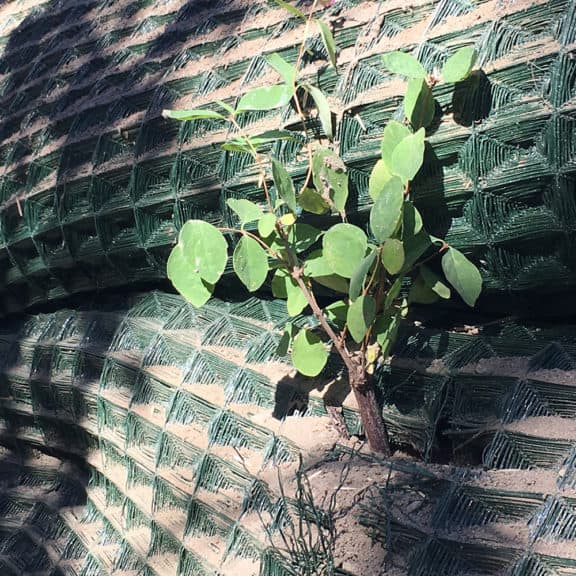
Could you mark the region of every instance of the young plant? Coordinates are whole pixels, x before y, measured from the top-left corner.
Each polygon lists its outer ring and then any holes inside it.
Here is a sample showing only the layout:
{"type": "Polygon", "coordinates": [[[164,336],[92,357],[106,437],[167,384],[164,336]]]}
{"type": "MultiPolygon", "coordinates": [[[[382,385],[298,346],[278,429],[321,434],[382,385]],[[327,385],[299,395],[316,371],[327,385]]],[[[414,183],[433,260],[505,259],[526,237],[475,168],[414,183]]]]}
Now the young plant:
{"type": "MultiPolygon", "coordinates": [[[[264,206],[245,199],[227,199],[227,205],[238,217],[240,228],[219,228],[200,220],[190,220],[180,229],[179,239],[168,260],[168,275],[178,291],[198,308],[209,299],[228,262],[228,242],[223,234],[240,236],[232,255],[233,270],[249,291],[259,290],[271,273],[272,294],[287,301],[288,314],[294,318],[309,308],[317,321],[316,328],[299,328],[292,322],[287,323],[278,354],[290,353],[293,365],[305,376],[317,376],[324,370],[331,350],[340,356],[359,407],[363,426],[371,448],[386,455],[390,454],[389,438],[375,394],[373,377],[376,365],[387,358],[397,336],[398,327],[413,303],[429,303],[439,298],[451,298],[450,284],[468,305],[473,306],[481,291],[482,279],[477,269],[461,252],[426,232],[421,216],[410,197],[410,184],[423,166],[426,129],[434,119],[436,105],[431,91],[440,78],[428,74],[420,62],[408,53],[394,52],[384,55],[384,65],[392,72],[408,77],[404,106],[405,122],[391,121],[385,126],[381,143],[381,155],[370,175],[369,192],[373,200],[367,229],[347,221],[346,208],[349,192],[347,170],[334,145],[307,141],[309,164],[304,184],[297,188],[284,164],[260,151],[277,140],[293,138],[294,132],[282,129],[249,135],[238,123],[238,116],[249,110],[270,110],[294,102],[306,134],[306,118],[296,93],[303,90],[313,98],[326,138],[332,140],[332,115],[325,94],[318,88],[298,78],[310,25],[316,21],[331,63],[335,65],[336,51],[333,37],[325,23],[313,19],[316,2],[308,17],[284,1],[274,0],[306,23],[304,37],[295,66],[274,53],[265,59],[282,77],[282,84],[253,89],[241,97],[236,108],[219,101],[217,110],[200,109],[164,112],[164,117],[186,120],[216,119],[228,122],[235,133],[222,147],[231,153],[251,154],[259,170],[259,186],[264,190],[264,206]],[[306,215],[324,216],[321,227],[308,224],[306,215]],[[326,304],[326,289],[342,295],[326,304]],[[411,280],[409,293],[402,290],[406,279],[411,280]]],[[[475,51],[465,47],[447,59],[440,76],[448,83],[466,79],[475,63],[475,51]]]]}

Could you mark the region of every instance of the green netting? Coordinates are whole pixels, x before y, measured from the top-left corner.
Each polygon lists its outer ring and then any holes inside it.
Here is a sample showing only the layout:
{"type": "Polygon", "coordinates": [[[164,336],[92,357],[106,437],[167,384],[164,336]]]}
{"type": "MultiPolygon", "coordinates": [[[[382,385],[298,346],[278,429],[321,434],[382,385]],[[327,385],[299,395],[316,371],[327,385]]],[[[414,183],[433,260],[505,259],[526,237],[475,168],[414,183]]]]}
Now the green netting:
{"type": "MultiPolygon", "coordinates": [[[[1,153],[0,258],[5,264],[0,282],[3,314],[80,292],[165,278],[166,257],[179,229],[188,218],[200,218],[219,225],[235,221],[224,202],[229,197],[263,198],[254,178],[256,171],[247,156],[228,155],[217,148],[225,134],[218,122],[202,121],[179,124],[160,119],[162,107],[204,105],[215,90],[229,103],[266,73],[263,54],[274,49],[291,61],[297,56],[292,40],[299,21],[266,1],[239,8],[217,1],[195,8],[183,0],[137,16],[147,3],[94,1],[78,4],[46,2],[30,13],[11,14],[4,31],[4,51],[0,57],[4,103],[0,120],[1,153]],[[266,17],[268,25],[258,28],[259,17],[266,17]]],[[[428,67],[440,66],[455,47],[475,43],[484,72],[458,88],[452,102],[446,89],[438,94],[442,105],[453,110],[454,123],[448,116],[430,137],[435,148],[414,188],[417,203],[437,233],[478,260],[490,294],[547,292],[558,293],[576,286],[574,254],[575,223],[574,112],[576,65],[570,55],[576,7],[571,0],[553,0],[492,11],[466,1],[419,2],[407,11],[393,6],[364,11],[353,2],[338,2],[326,12],[346,15],[334,32],[341,54],[338,75],[326,65],[326,55],[318,34],[310,39],[306,58],[315,79],[344,110],[337,139],[349,168],[354,197],[349,210],[363,216],[370,206],[367,183],[384,123],[398,112],[402,96],[388,89],[391,79],[378,57],[386,49],[396,46],[415,50],[428,67]],[[412,42],[399,42],[417,28],[412,42]]],[[[275,146],[272,152],[288,164],[293,177],[304,178],[300,141],[275,146]]],[[[247,129],[266,119],[295,125],[293,110],[248,114],[241,118],[247,129]]],[[[543,313],[555,309],[552,298],[543,313]]],[[[319,127],[312,118],[310,133],[319,127]]]]}

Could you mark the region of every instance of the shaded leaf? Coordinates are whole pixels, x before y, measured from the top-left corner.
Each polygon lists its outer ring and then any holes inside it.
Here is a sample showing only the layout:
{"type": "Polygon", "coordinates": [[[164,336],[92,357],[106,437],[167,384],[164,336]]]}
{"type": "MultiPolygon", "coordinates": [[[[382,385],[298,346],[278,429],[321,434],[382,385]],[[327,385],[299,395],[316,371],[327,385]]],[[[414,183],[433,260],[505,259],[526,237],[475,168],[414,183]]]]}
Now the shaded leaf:
{"type": "Polygon", "coordinates": [[[228,254],[228,245],[221,232],[211,224],[200,220],[191,220],[186,222],[180,231],[178,244],[182,249],[183,256],[193,272],[199,274],[202,279],[209,283],[214,284],[218,281],[223,272],[226,265],[228,254]]]}
{"type": "Polygon", "coordinates": [[[380,244],[392,236],[396,229],[402,215],[402,208],[404,200],[404,189],[402,183],[399,178],[395,177],[387,182],[372,208],[370,215],[370,227],[375,238],[380,244]]]}
{"type": "Polygon", "coordinates": [[[336,325],[341,329],[343,328],[346,323],[347,318],[348,304],[342,300],[338,300],[325,308],[324,312],[328,319],[336,325]]]}
{"type": "Polygon", "coordinates": [[[179,293],[194,306],[198,308],[204,305],[210,298],[214,289],[214,285],[204,281],[198,273],[194,271],[185,257],[182,246],[179,244],[172,250],[167,263],[167,274],[172,283],[179,293]]]}
{"type": "Polygon", "coordinates": [[[290,347],[291,342],[298,332],[300,330],[291,323],[292,322],[287,322],[285,326],[284,331],[277,348],[275,354],[280,357],[283,357],[287,355],[290,347]]]}
{"type": "Polygon", "coordinates": [[[349,296],[352,301],[356,300],[361,293],[367,276],[376,259],[377,254],[376,250],[373,249],[360,263],[355,270],[350,281],[349,296]]]}
{"type": "Polygon", "coordinates": [[[407,53],[399,51],[395,51],[383,55],[382,58],[384,65],[390,72],[408,77],[409,78],[425,78],[427,74],[424,68],[417,58],[407,53]]]}
{"type": "Polygon", "coordinates": [[[278,193],[281,199],[285,202],[289,209],[293,212],[297,212],[296,196],[293,182],[290,176],[284,166],[274,158],[272,158],[272,175],[278,193]]]}
{"type": "Polygon", "coordinates": [[[258,205],[246,199],[241,199],[230,198],[226,202],[229,207],[237,214],[242,224],[257,220],[263,215],[262,210],[258,205]]]}
{"type": "Polygon", "coordinates": [[[406,201],[404,206],[403,215],[402,234],[403,240],[417,234],[422,230],[423,224],[422,217],[417,209],[411,201],[406,201]]]}
{"type": "Polygon", "coordinates": [[[412,285],[408,296],[408,300],[410,303],[429,304],[436,302],[439,298],[439,297],[425,282],[421,275],[418,276],[412,285]]]}
{"type": "Polygon", "coordinates": [[[275,273],[272,282],[272,291],[274,296],[278,298],[287,299],[287,311],[290,316],[296,316],[302,312],[306,307],[308,303],[302,291],[292,276],[284,269],[278,269],[275,273]]]}
{"type": "Polygon", "coordinates": [[[360,343],[364,338],[375,317],[376,305],[373,297],[369,295],[364,295],[359,297],[353,302],[349,306],[347,314],[347,326],[350,334],[355,342],[360,343]]]}
{"type": "Polygon", "coordinates": [[[324,46],[327,52],[329,60],[332,66],[336,69],[336,46],[334,38],[332,32],[329,27],[326,23],[320,20],[315,20],[319,28],[324,46]]]}
{"type": "Polygon", "coordinates": [[[309,188],[304,188],[298,197],[298,204],[305,210],[311,213],[320,215],[326,213],[330,208],[329,204],[326,201],[316,190],[309,188]]]}
{"type": "Polygon", "coordinates": [[[387,358],[389,355],[392,347],[395,343],[401,318],[400,311],[391,311],[378,317],[374,324],[373,333],[377,341],[381,348],[381,354],[383,358],[387,358]]]}
{"type": "Polygon", "coordinates": [[[397,274],[402,270],[405,260],[404,248],[403,244],[400,240],[391,238],[384,243],[381,255],[382,262],[386,270],[391,274],[397,274]]]}
{"type": "Polygon", "coordinates": [[[256,240],[247,236],[242,236],[234,251],[233,258],[233,264],[234,270],[238,277],[250,292],[257,290],[265,281],[268,271],[268,260],[267,253],[256,240]]]}
{"type": "Polygon", "coordinates": [[[417,261],[431,248],[432,244],[429,235],[422,229],[418,234],[405,238],[403,242],[404,246],[405,258],[404,270],[406,271],[410,270],[417,261]]]}
{"type": "Polygon", "coordinates": [[[319,239],[322,234],[320,230],[308,224],[300,223],[296,223],[291,228],[288,234],[288,240],[289,242],[297,253],[303,252],[312,246],[319,239]]]}
{"type": "Polygon", "coordinates": [[[482,278],[476,266],[469,261],[464,254],[454,248],[449,247],[442,257],[442,267],[446,278],[469,306],[474,306],[482,290],[482,278]]]}
{"type": "Polygon", "coordinates": [[[328,263],[323,256],[322,250],[314,250],[307,258],[304,265],[304,271],[305,275],[312,278],[318,283],[337,292],[348,294],[349,290],[348,281],[343,277],[333,274],[332,270],[328,263]]]}
{"type": "Polygon", "coordinates": [[[439,296],[444,299],[449,299],[451,296],[451,292],[449,287],[444,284],[439,276],[429,268],[426,266],[420,266],[420,273],[424,282],[439,296]]]}
{"type": "Polygon", "coordinates": [[[442,68],[441,75],[444,82],[451,83],[459,82],[466,79],[469,75],[477,59],[477,51],[472,47],[463,47],[455,52],[452,56],[449,57],[442,68]]]}
{"type": "Polygon", "coordinates": [[[299,372],[306,376],[313,377],[318,375],[324,368],[328,359],[328,352],[324,344],[317,335],[308,330],[302,330],[296,336],[293,341],[291,358],[294,366],[299,372]]]}
{"type": "Polygon", "coordinates": [[[364,232],[359,228],[351,224],[344,223],[340,223],[331,227],[325,234],[323,240],[323,254],[325,259],[333,272],[334,273],[345,278],[351,278],[359,261],[364,257],[367,246],[367,238],[364,232]]]}
{"type": "Polygon", "coordinates": [[[403,183],[405,184],[413,179],[420,169],[423,163],[425,144],[425,130],[422,128],[415,133],[405,138],[395,149],[392,156],[393,172],[400,177],[403,183]]]}
{"type": "Polygon", "coordinates": [[[281,107],[289,103],[293,95],[293,86],[288,86],[283,84],[274,86],[265,86],[251,90],[242,96],[238,105],[236,113],[240,113],[244,111],[255,110],[266,111],[281,107]]]}
{"type": "Polygon", "coordinates": [[[416,130],[422,127],[428,127],[431,123],[434,117],[435,111],[435,103],[431,89],[425,80],[421,79],[411,79],[408,84],[404,99],[404,110],[405,114],[413,128],[416,130]]]}
{"type": "Polygon", "coordinates": [[[330,275],[318,276],[314,278],[314,281],[321,285],[334,291],[339,293],[348,294],[349,290],[349,285],[348,281],[344,278],[340,276],[335,274],[330,275]]]}
{"type": "Polygon", "coordinates": [[[401,291],[403,278],[400,275],[394,282],[387,292],[384,303],[384,309],[385,311],[392,307],[395,301],[398,297],[401,291]]]}

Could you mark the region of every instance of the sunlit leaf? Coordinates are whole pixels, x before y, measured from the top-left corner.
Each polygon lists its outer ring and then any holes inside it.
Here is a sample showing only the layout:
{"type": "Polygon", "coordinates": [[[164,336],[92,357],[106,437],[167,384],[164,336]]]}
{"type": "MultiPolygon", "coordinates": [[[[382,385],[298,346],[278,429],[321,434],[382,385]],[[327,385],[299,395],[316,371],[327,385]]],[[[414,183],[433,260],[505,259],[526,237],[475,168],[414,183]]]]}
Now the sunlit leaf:
{"type": "Polygon", "coordinates": [[[477,51],[472,47],[463,47],[457,51],[450,57],[446,61],[442,69],[441,74],[443,81],[449,83],[455,83],[466,79],[469,75],[477,59],[477,51]]]}
{"type": "Polygon", "coordinates": [[[395,51],[383,55],[382,58],[384,65],[390,72],[412,78],[425,78],[427,74],[424,68],[417,58],[405,52],[395,51]]]}
{"type": "Polygon", "coordinates": [[[367,276],[376,259],[377,253],[373,248],[370,253],[358,264],[350,280],[349,296],[352,301],[356,300],[361,293],[367,276]]]}
{"type": "Polygon", "coordinates": [[[283,0],[273,0],[277,5],[283,8],[294,15],[305,20],[306,20],[306,16],[298,9],[294,6],[283,0]]]}
{"type": "Polygon", "coordinates": [[[329,204],[326,201],[316,190],[309,188],[305,188],[298,197],[298,204],[306,211],[311,213],[320,215],[326,213],[330,208],[329,204]]]}
{"type": "Polygon", "coordinates": [[[276,216],[271,213],[266,213],[259,219],[258,224],[258,233],[262,238],[266,238],[274,232],[276,224],[276,216]]]}
{"type": "Polygon", "coordinates": [[[470,262],[467,257],[455,248],[449,247],[442,257],[442,268],[447,279],[467,304],[473,308],[482,290],[482,278],[476,266],[470,262]]]}
{"type": "Polygon", "coordinates": [[[376,162],[374,166],[369,179],[369,196],[375,201],[378,197],[385,186],[394,176],[390,171],[385,162],[381,159],[376,162]]]}
{"type": "Polygon", "coordinates": [[[396,121],[393,120],[389,121],[384,129],[381,144],[381,156],[389,171],[391,172],[393,167],[392,158],[393,153],[398,144],[411,134],[410,130],[404,125],[396,121]]]}
{"type": "Polygon", "coordinates": [[[199,274],[202,279],[209,283],[214,284],[218,281],[223,272],[227,262],[228,250],[227,243],[222,234],[217,228],[206,222],[199,220],[190,220],[185,223],[179,234],[178,244],[182,249],[182,254],[193,272],[199,274]]]}
{"type": "Polygon", "coordinates": [[[244,111],[255,110],[266,111],[281,107],[289,103],[293,95],[293,86],[288,86],[283,84],[274,86],[265,86],[251,90],[242,96],[237,107],[237,114],[244,111]]]}
{"type": "Polygon", "coordinates": [[[202,279],[199,273],[195,272],[186,259],[181,245],[176,245],[169,256],[167,264],[167,274],[172,283],[179,293],[194,306],[198,308],[204,305],[210,298],[214,289],[214,285],[207,282],[202,279]]]}
{"type": "Polygon", "coordinates": [[[363,295],[358,297],[355,301],[350,304],[347,314],[347,326],[350,334],[355,342],[360,343],[364,338],[375,317],[376,305],[374,298],[369,295],[363,295]]]}
{"type": "Polygon", "coordinates": [[[332,115],[328,100],[322,91],[316,87],[311,85],[302,85],[312,97],[318,110],[318,113],[322,128],[327,137],[333,139],[332,115]]]}
{"type": "Polygon", "coordinates": [[[188,110],[162,110],[162,117],[183,121],[206,119],[215,119],[224,120],[227,118],[219,113],[211,110],[203,109],[192,109],[188,110]]]}
{"type": "Polygon", "coordinates": [[[295,67],[289,63],[277,53],[273,53],[265,56],[266,62],[279,73],[287,86],[293,86],[295,82],[297,74],[297,71],[295,67]]]}
{"type": "Polygon", "coordinates": [[[288,241],[297,253],[303,252],[316,243],[322,234],[320,230],[308,224],[300,223],[295,223],[290,229],[288,236],[288,241]]]}
{"type": "Polygon", "coordinates": [[[291,358],[294,366],[299,372],[306,376],[313,377],[318,375],[324,368],[328,359],[328,352],[324,344],[317,335],[308,330],[301,330],[296,336],[293,341],[291,358]]]}
{"type": "Polygon", "coordinates": [[[367,238],[363,230],[354,225],[346,223],[340,223],[331,227],[325,234],[323,240],[323,256],[334,273],[345,278],[351,278],[359,261],[364,257],[367,247],[367,238]]]}
{"type": "Polygon", "coordinates": [[[272,173],[274,182],[278,193],[281,199],[285,202],[289,209],[293,212],[297,212],[296,196],[293,182],[285,167],[273,157],[272,162],[272,173]]]}
{"type": "Polygon", "coordinates": [[[396,229],[402,215],[402,208],[404,200],[404,189],[402,183],[399,178],[395,177],[388,181],[373,205],[370,215],[370,228],[376,239],[380,244],[392,236],[396,229]]]}
{"type": "Polygon", "coordinates": [[[326,23],[320,20],[315,20],[319,28],[324,46],[327,52],[329,60],[332,66],[336,69],[336,46],[334,38],[332,32],[329,27],[326,23]]]}
{"type": "Polygon", "coordinates": [[[394,238],[386,240],[382,249],[381,259],[386,270],[393,275],[399,273],[403,268],[405,260],[405,256],[403,243],[399,240],[394,238]]]}
{"type": "Polygon", "coordinates": [[[242,236],[234,251],[233,258],[233,266],[236,274],[249,291],[254,291],[261,287],[265,280],[269,269],[267,253],[255,239],[247,236],[242,236]]]}
{"type": "Polygon", "coordinates": [[[242,224],[245,224],[249,222],[258,220],[262,215],[262,209],[256,204],[246,199],[241,199],[230,198],[226,202],[229,207],[237,214],[242,224]]]}
{"type": "Polygon", "coordinates": [[[343,212],[345,207],[348,196],[348,176],[345,170],[345,165],[337,154],[332,150],[325,148],[320,148],[314,153],[312,167],[314,184],[319,193],[326,198],[330,198],[335,208],[338,212],[343,212]]]}
{"type": "Polygon", "coordinates": [[[400,177],[403,183],[405,184],[413,179],[420,169],[423,163],[425,144],[425,132],[422,127],[421,129],[402,140],[395,149],[392,155],[393,172],[400,177]]]}
{"type": "Polygon", "coordinates": [[[278,269],[275,273],[272,282],[272,292],[275,297],[280,298],[287,299],[287,310],[289,315],[293,317],[301,313],[306,307],[308,303],[304,294],[293,277],[284,269],[278,269]]]}
{"type": "Polygon", "coordinates": [[[435,103],[431,89],[425,80],[421,79],[411,79],[408,83],[404,99],[404,110],[405,114],[413,128],[416,130],[422,127],[428,127],[431,123],[434,117],[435,111],[435,103]]]}

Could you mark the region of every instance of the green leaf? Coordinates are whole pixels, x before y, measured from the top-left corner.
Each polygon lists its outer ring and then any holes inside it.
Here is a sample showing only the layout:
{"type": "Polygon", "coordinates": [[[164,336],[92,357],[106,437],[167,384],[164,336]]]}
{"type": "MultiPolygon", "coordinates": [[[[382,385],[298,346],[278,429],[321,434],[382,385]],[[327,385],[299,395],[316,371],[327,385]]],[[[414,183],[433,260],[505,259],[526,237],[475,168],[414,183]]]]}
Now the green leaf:
{"type": "Polygon", "coordinates": [[[330,208],[329,204],[326,201],[316,190],[309,188],[304,188],[298,197],[298,204],[305,210],[311,213],[320,215],[326,213],[330,208]]]}
{"type": "Polygon", "coordinates": [[[334,38],[332,32],[329,27],[326,23],[320,20],[315,20],[315,21],[319,28],[322,40],[328,56],[330,62],[333,67],[336,68],[336,46],[334,38]]]}
{"type": "Polygon", "coordinates": [[[262,87],[251,90],[242,96],[237,108],[237,113],[251,110],[266,111],[281,107],[289,103],[293,95],[293,86],[288,86],[284,85],[268,86],[262,87]]]}
{"type": "Polygon", "coordinates": [[[258,233],[262,238],[266,238],[274,232],[276,224],[276,216],[270,213],[266,213],[262,215],[258,222],[258,233]]]}
{"type": "Polygon", "coordinates": [[[451,292],[449,287],[444,284],[438,275],[426,266],[420,266],[420,273],[424,282],[441,298],[445,299],[449,299],[451,296],[451,292]]]}
{"type": "Polygon", "coordinates": [[[482,290],[482,278],[476,266],[469,261],[464,254],[454,248],[450,247],[445,253],[442,258],[442,268],[447,279],[469,306],[474,306],[482,290]]]}
{"type": "Polygon", "coordinates": [[[327,363],[328,357],[328,352],[324,344],[317,335],[308,330],[302,330],[296,336],[293,341],[291,358],[294,366],[300,373],[306,376],[313,377],[321,373],[327,363]]]}
{"type": "Polygon", "coordinates": [[[252,149],[246,141],[242,141],[239,139],[235,139],[228,142],[226,142],[221,145],[221,149],[226,151],[233,152],[238,152],[251,154],[253,155],[252,149]]]}
{"type": "Polygon", "coordinates": [[[233,258],[233,264],[234,270],[239,278],[249,291],[256,291],[264,282],[268,272],[268,260],[267,253],[255,239],[247,236],[242,236],[234,251],[233,258]]]}
{"type": "Polygon", "coordinates": [[[290,64],[281,56],[277,53],[273,53],[265,56],[266,62],[279,73],[287,86],[293,86],[296,80],[297,72],[296,67],[290,64]]]}
{"type": "Polygon", "coordinates": [[[345,326],[347,319],[348,305],[349,304],[342,300],[338,300],[325,308],[324,312],[328,319],[341,329],[345,326]]]}
{"type": "Polygon", "coordinates": [[[333,274],[330,266],[323,256],[322,250],[314,250],[307,258],[304,265],[304,271],[305,275],[312,278],[318,283],[337,292],[348,294],[349,290],[348,281],[340,276],[333,274]]]}
{"type": "Polygon", "coordinates": [[[296,252],[300,253],[306,250],[316,243],[322,234],[320,230],[308,224],[300,223],[296,223],[291,228],[288,234],[288,241],[293,247],[296,252]]]}
{"type": "Polygon", "coordinates": [[[443,81],[449,83],[455,83],[466,79],[469,75],[473,67],[476,62],[477,56],[476,50],[472,47],[463,47],[457,51],[450,57],[446,61],[442,69],[441,74],[443,81]]]}
{"type": "Polygon", "coordinates": [[[274,158],[272,158],[272,175],[278,194],[292,212],[297,212],[296,196],[293,182],[290,176],[284,166],[274,158]]]}
{"type": "Polygon", "coordinates": [[[300,329],[294,326],[291,322],[287,322],[285,326],[284,331],[277,348],[275,354],[280,357],[285,357],[288,353],[290,346],[291,342],[300,329]]]}
{"type": "Polygon", "coordinates": [[[306,16],[298,9],[287,2],[283,0],[273,0],[277,5],[283,8],[294,15],[305,20],[306,20],[306,16]]]}
{"type": "Polygon", "coordinates": [[[226,117],[219,113],[211,110],[203,109],[191,109],[189,110],[163,110],[161,115],[165,118],[169,118],[184,121],[207,119],[213,119],[226,120],[226,117]]]}
{"type": "Polygon", "coordinates": [[[324,132],[329,139],[333,139],[332,115],[328,100],[322,91],[316,87],[311,85],[303,85],[302,87],[310,94],[314,101],[318,110],[319,118],[324,132]]]}
{"type": "Polygon", "coordinates": [[[411,201],[406,201],[404,207],[403,215],[402,234],[403,239],[405,239],[416,235],[422,230],[423,224],[422,218],[419,212],[411,201]]]}
{"type": "Polygon", "coordinates": [[[408,300],[410,303],[431,304],[437,301],[439,297],[425,282],[420,274],[413,283],[408,296],[408,300]]]}
{"type": "Polygon", "coordinates": [[[320,148],[314,153],[312,165],[313,177],[314,184],[319,193],[326,199],[330,198],[335,208],[338,212],[343,212],[345,207],[348,196],[348,176],[345,170],[344,164],[338,155],[334,152],[326,148],[320,148]]]}
{"type": "Polygon", "coordinates": [[[399,74],[411,78],[425,78],[427,75],[425,70],[421,63],[415,57],[410,54],[398,51],[394,51],[383,55],[382,59],[385,67],[392,73],[399,74]]]}
{"type": "Polygon", "coordinates": [[[186,222],[180,231],[178,243],[188,264],[193,272],[199,274],[202,279],[211,284],[215,284],[221,276],[225,268],[228,255],[228,245],[221,232],[211,224],[200,220],[191,220],[186,222]]]}
{"type": "Polygon", "coordinates": [[[323,240],[324,257],[328,263],[333,273],[346,278],[351,278],[356,268],[358,262],[364,257],[367,247],[367,238],[363,230],[351,224],[344,223],[340,223],[331,227],[325,234],[323,240]]]}
{"type": "Polygon", "coordinates": [[[434,117],[435,111],[435,103],[431,89],[425,80],[421,79],[411,79],[408,83],[404,99],[404,111],[413,128],[416,130],[422,127],[428,127],[431,123],[434,117]]]}
{"type": "Polygon", "coordinates": [[[204,305],[210,299],[215,285],[205,282],[198,273],[193,270],[184,254],[184,249],[179,243],[172,250],[167,263],[167,274],[172,283],[181,295],[198,308],[204,305]]]}
{"type": "Polygon", "coordinates": [[[413,179],[420,169],[423,163],[425,145],[424,141],[425,137],[425,131],[422,127],[420,130],[404,139],[395,149],[392,156],[393,172],[400,177],[403,183],[406,184],[413,179]]]}
{"type": "Polygon", "coordinates": [[[374,298],[369,295],[364,295],[359,297],[353,302],[349,306],[347,314],[347,326],[350,334],[354,341],[358,343],[362,342],[369,328],[375,319],[376,305],[374,298]]]}
{"type": "Polygon", "coordinates": [[[391,308],[394,302],[399,295],[402,287],[402,283],[403,277],[399,276],[394,282],[387,292],[384,303],[384,309],[385,311],[391,308]]]}
{"type": "Polygon", "coordinates": [[[302,291],[292,276],[284,269],[278,269],[275,274],[272,280],[272,290],[274,297],[287,299],[287,310],[289,315],[293,317],[301,313],[306,307],[308,303],[302,291]]]}
{"type": "Polygon", "coordinates": [[[382,159],[391,173],[393,169],[392,156],[395,149],[405,138],[411,135],[410,129],[397,121],[391,120],[384,129],[381,144],[381,153],[382,159]]]}
{"type": "Polygon", "coordinates": [[[404,270],[406,271],[410,270],[415,263],[431,248],[432,244],[429,236],[423,229],[419,233],[413,236],[406,237],[403,241],[404,246],[405,258],[404,270]]]}
{"type": "Polygon", "coordinates": [[[370,227],[375,238],[380,244],[392,236],[396,229],[402,214],[402,209],[404,201],[404,189],[402,183],[399,178],[393,177],[385,186],[373,206],[370,215],[370,227]]]}
{"type": "Polygon", "coordinates": [[[361,293],[367,276],[376,259],[377,254],[376,250],[372,250],[360,263],[355,270],[350,281],[349,296],[352,301],[356,300],[361,293]]]}
{"type": "Polygon", "coordinates": [[[335,274],[330,274],[332,275],[318,276],[313,279],[317,283],[336,292],[344,294],[348,294],[349,290],[349,285],[348,281],[344,278],[340,276],[335,274]]]}
{"type": "Polygon", "coordinates": [[[393,175],[388,168],[384,160],[380,159],[376,163],[371,173],[369,181],[369,194],[374,201],[376,200],[389,180],[393,178],[393,175]]]}
{"type": "Polygon", "coordinates": [[[395,343],[400,323],[401,315],[400,311],[389,312],[382,315],[377,318],[374,324],[373,333],[377,341],[381,348],[381,353],[384,358],[387,358],[394,343],[395,343]]]}
{"type": "Polygon", "coordinates": [[[235,109],[231,106],[229,105],[225,102],[220,100],[216,100],[215,103],[218,105],[230,115],[234,115],[235,113],[235,109]]]}
{"type": "Polygon", "coordinates": [[[384,244],[381,255],[382,262],[387,271],[391,274],[398,274],[403,268],[405,260],[405,256],[403,243],[400,240],[391,238],[387,240],[384,244]]]}
{"type": "Polygon", "coordinates": [[[258,220],[263,216],[262,210],[259,206],[249,200],[230,198],[226,202],[229,207],[237,214],[240,220],[243,225],[249,222],[258,220]]]}

